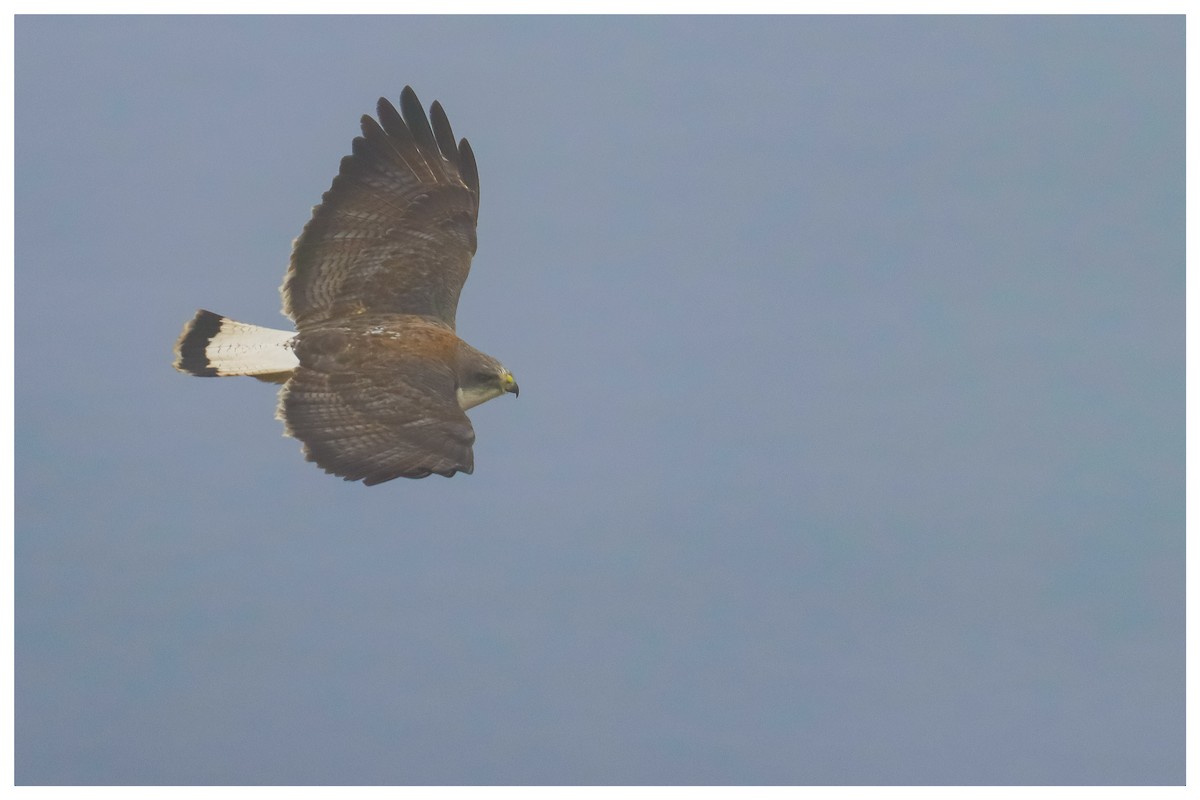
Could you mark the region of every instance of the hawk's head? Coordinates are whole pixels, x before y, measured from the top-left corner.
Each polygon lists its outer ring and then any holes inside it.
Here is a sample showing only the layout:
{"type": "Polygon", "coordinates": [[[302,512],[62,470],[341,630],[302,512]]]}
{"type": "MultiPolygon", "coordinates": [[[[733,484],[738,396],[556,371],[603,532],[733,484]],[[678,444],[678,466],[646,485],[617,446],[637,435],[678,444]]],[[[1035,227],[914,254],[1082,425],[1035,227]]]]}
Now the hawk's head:
{"type": "Polygon", "coordinates": [[[512,373],[495,359],[471,348],[465,354],[460,349],[460,358],[458,368],[458,378],[457,397],[460,407],[465,410],[507,393],[519,396],[519,387],[512,373]]]}

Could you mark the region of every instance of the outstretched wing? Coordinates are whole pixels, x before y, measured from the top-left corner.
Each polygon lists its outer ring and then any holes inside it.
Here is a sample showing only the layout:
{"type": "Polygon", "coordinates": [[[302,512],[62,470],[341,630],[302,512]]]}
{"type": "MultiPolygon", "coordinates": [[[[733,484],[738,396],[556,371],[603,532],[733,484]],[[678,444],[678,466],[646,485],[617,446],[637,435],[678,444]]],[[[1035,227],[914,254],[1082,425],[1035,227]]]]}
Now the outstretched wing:
{"type": "Polygon", "coordinates": [[[408,335],[374,334],[343,327],[302,334],[296,347],[301,363],[281,392],[278,415],[284,422],[287,433],[302,442],[306,458],[330,473],[372,485],[400,477],[421,478],[434,473],[446,476],[473,472],[473,427],[456,400],[456,378],[444,351],[456,341],[450,331],[410,331],[408,335]]]}
{"type": "Polygon", "coordinates": [[[476,249],[476,227],[479,197],[478,174],[473,154],[465,138],[457,145],[441,104],[434,102],[430,111],[432,126],[412,88],[406,86],[400,97],[400,112],[384,97],[378,103],[379,122],[366,115],[362,119],[362,136],[353,140],[353,155],[344,157],[337,176],[295,243],[282,291],[284,311],[302,332],[306,326],[371,311],[434,316],[453,328],[458,299],[476,249]]]}

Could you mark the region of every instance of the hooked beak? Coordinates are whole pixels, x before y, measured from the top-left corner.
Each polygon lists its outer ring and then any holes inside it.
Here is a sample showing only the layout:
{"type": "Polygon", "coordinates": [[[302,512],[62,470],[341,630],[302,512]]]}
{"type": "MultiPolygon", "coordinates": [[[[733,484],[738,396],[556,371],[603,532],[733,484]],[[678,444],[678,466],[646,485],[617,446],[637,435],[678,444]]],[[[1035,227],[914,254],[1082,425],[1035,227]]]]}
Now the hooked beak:
{"type": "Polygon", "coordinates": [[[511,393],[515,396],[519,396],[519,386],[510,372],[505,375],[504,386],[504,392],[511,393]]]}

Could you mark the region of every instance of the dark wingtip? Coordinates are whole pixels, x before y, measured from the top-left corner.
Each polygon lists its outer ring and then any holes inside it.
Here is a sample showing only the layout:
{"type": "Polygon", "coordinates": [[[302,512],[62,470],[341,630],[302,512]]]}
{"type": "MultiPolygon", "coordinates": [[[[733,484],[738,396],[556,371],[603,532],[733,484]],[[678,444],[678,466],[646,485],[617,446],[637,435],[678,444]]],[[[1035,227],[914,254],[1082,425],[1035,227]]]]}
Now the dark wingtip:
{"type": "Polygon", "coordinates": [[[426,152],[431,152],[437,150],[437,142],[425,111],[415,93],[409,86],[402,92],[400,109],[403,119],[417,144],[426,152]]]}
{"type": "Polygon", "coordinates": [[[447,116],[441,104],[435,100],[430,109],[430,119],[435,138],[443,157],[449,161],[457,167],[459,163],[459,155],[452,129],[447,116]]]}
{"type": "Polygon", "coordinates": [[[467,139],[463,137],[458,144],[460,174],[464,182],[475,197],[476,209],[478,209],[479,191],[479,175],[475,157],[467,139]]]}
{"type": "Polygon", "coordinates": [[[360,478],[355,476],[342,476],[344,481],[353,481],[360,480],[364,486],[374,486],[401,478],[417,480],[436,474],[450,479],[460,472],[464,474],[471,474],[474,466],[464,466],[460,465],[446,470],[430,469],[412,472],[387,473],[380,475],[372,475],[360,478]]]}

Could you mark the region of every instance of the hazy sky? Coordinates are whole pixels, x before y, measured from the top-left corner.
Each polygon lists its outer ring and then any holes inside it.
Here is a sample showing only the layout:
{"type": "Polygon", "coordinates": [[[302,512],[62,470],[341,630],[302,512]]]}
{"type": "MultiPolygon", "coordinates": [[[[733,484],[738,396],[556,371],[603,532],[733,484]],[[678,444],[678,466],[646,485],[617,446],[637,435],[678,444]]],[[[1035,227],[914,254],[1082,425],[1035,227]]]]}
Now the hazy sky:
{"type": "Polygon", "coordinates": [[[16,27],[16,778],[18,783],[469,784],[1181,783],[1184,778],[1184,32],[1183,17],[19,18],[16,27]],[[282,328],[278,292],[290,246],[380,94],[396,99],[405,84],[444,104],[457,134],[469,138],[481,168],[480,248],[458,312],[460,334],[513,369],[523,392],[474,409],[476,474],[363,487],[322,474],[274,419],[274,387],[246,379],[194,380],[171,370],[171,344],[196,307],[282,328]]]}

